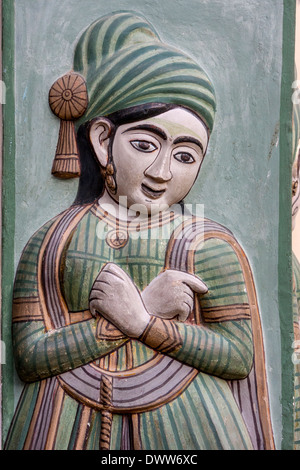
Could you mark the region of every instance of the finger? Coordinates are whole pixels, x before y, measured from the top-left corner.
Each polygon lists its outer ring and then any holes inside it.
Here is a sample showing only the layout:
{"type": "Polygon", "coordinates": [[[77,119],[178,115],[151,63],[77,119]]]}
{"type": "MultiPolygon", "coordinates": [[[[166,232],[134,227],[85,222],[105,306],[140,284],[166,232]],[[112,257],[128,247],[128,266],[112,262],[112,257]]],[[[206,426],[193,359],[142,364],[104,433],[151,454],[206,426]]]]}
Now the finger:
{"type": "Polygon", "coordinates": [[[191,312],[191,306],[187,303],[185,301],[186,307],[187,308],[183,311],[182,309],[181,311],[178,315],[178,320],[182,322],[186,321],[188,318],[191,312]]]}
{"type": "Polygon", "coordinates": [[[94,302],[92,301],[99,303],[103,302],[105,300],[104,296],[99,296],[93,292],[92,292],[89,298],[89,302],[94,302]]]}
{"type": "Polygon", "coordinates": [[[89,295],[89,303],[93,300],[99,301],[103,300],[108,296],[110,295],[111,288],[107,283],[100,280],[96,280],[93,285],[89,295]]]}
{"type": "Polygon", "coordinates": [[[102,295],[107,295],[106,289],[107,291],[107,289],[105,285],[106,283],[101,282],[103,281],[98,281],[96,282],[95,282],[90,292],[90,298],[92,294],[95,298],[101,298],[104,296],[102,295]]]}
{"type": "Polygon", "coordinates": [[[194,302],[194,292],[189,286],[184,283],[182,284],[183,292],[188,298],[189,296],[190,301],[193,302],[194,302]]]}
{"type": "Polygon", "coordinates": [[[129,288],[133,287],[140,295],[140,291],[134,282],[131,278],[122,268],[117,265],[113,263],[107,263],[102,269],[99,274],[97,280],[94,282],[103,282],[109,285],[114,288],[117,286],[116,281],[118,280],[123,282],[127,284],[129,288]]]}
{"type": "Polygon", "coordinates": [[[208,292],[208,288],[206,284],[197,276],[193,274],[184,272],[182,271],[178,271],[178,279],[189,287],[195,292],[200,294],[204,294],[208,292]]]}
{"type": "Polygon", "coordinates": [[[125,272],[124,270],[114,263],[107,263],[102,269],[100,272],[99,277],[101,278],[102,273],[111,274],[120,279],[123,280],[128,276],[125,272]]]}
{"type": "Polygon", "coordinates": [[[194,296],[192,293],[192,298],[189,294],[188,297],[186,294],[183,298],[183,301],[188,307],[191,313],[192,308],[193,310],[194,304],[194,296]]]}
{"type": "Polygon", "coordinates": [[[102,271],[98,276],[93,286],[93,288],[106,290],[104,291],[108,292],[110,288],[111,289],[115,287],[124,283],[125,279],[119,277],[119,276],[112,272],[108,271],[102,271]]]}

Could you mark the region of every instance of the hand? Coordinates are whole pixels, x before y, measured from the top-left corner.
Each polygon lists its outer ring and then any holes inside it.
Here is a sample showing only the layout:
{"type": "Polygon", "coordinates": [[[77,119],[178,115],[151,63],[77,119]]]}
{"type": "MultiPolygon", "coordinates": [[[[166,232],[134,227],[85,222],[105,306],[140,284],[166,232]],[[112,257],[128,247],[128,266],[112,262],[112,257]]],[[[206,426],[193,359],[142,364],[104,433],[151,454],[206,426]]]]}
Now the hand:
{"type": "Polygon", "coordinates": [[[148,312],[152,315],[166,319],[171,319],[176,317],[180,321],[185,321],[190,314],[194,306],[194,292],[201,294],[205,294],[208,290],[207,286],[203,282],[199,277],[182,271],[169,269],[159,274],[145,289],[142,293],[143,300],[148,312]]]}
{"type": "Polygon", "coordinates": [[[101,270],[94,283],[90,293],[89,304],[90,310],[93,316],[101,315],[116,326],[117,328],[130,337],[137,338],[143,333],[150,320],[150,316],[147,311],[144,304],[140,293],[133,281],[120,267],[113,263],[108,263],[101,270]]]}

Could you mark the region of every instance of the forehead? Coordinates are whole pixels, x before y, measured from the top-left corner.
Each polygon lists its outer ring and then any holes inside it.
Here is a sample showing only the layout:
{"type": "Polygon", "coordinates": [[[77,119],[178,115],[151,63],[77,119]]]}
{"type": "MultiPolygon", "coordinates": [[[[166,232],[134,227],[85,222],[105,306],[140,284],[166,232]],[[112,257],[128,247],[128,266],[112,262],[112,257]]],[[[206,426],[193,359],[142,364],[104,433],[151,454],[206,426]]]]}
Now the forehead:
{"type": "MultiPolygon", "coordinates": [[[[207,144],[208,140],[208,134],[207,129],[202,120],[183,108],[175,108],[159,115],[136,122],[140,126],[144,124],[153,125],[156,127],[161,128],[168,136],[171,139],[181,136],[193,137],[201,140],[202,143],[207,144]]],[[[126,125],[127,128],[133,127],[135,123],[126,125]]]]}

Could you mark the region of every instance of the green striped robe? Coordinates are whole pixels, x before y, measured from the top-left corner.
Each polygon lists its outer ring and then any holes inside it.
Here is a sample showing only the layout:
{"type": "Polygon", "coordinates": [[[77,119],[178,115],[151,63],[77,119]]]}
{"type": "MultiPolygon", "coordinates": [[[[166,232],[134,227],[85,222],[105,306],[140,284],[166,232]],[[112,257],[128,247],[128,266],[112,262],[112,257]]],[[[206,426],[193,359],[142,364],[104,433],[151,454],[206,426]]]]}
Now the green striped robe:
{"type": "MultiPolygon", "coordinates": [[[[50,221],[35,234],[24,249],[16,275],[14,293],[13,334],[16,368],[21,378],[26,384],[15,413],[6,444],[6,449],[99,449],[102,415],[100,411],[68,391],[58,379],[65,374],[83,370],[81,366],[90,365],[95,369],[116,373],[134,371],[151,363],[161,356],[149,339],[130,340],[118,336],[106,341],[97,336],[98,320],[90,317],[88,300],[91,287],[104,263],[113,262],[126,270],[141,291],[164,268],[167,248],[171,232],[182,222],[179,216],[169,224],[146,228],[138,238],[130,237],[124,247],[117,249],[108,244],[106,236],[110,230],[109,224],[91,208],[86,211],[65,241],[60,255],[58,273],[63,298],[69,313],[69,321],[63,327],[49,328],[43,309],[44,300],[39,293],[39,285],[48,282],[38,268],[41,248],[57,219],[50,221]]],[[[193,263],[195,273],[207,284],[209,291],[200,300],[201,325],[165,320],[165,328],[172,328],[176,337],[176,347],[165,350],[163,357],[176,359],[175,364],[181,364],[196,372],[180,393],[156,407],[132,413],[113,413],[109,434],[109,449],[139,448],[144,449],[253,449],[252,443],[243,418],[232,391],[231,382],[247,377],[253,365],[253,340],[245,276],[233,245],[221,237],[211,235],[195,253],[193,263]]]]}

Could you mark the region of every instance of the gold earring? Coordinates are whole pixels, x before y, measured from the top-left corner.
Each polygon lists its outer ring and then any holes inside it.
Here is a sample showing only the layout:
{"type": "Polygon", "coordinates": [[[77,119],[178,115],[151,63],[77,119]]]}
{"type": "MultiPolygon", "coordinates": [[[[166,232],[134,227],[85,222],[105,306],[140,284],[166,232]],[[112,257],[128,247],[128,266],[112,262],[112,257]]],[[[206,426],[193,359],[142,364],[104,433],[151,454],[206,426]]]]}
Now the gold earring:
{"type": "Polygon", "coordinates": [[[292,196],[295,196],[297,192],[298,184],[298,180],[294,180],[296,181],[293,181],[292,188],[292,196]]]}
{"type": "Polygon", "coordinates": [[[116,191],[116,182],[114,173],[115,173],[114,167],[112,163],[108,163],[106,167],[105,174],[105,180],[107,185],[111,192],[112,191],[114,194],[116,191]]]}

